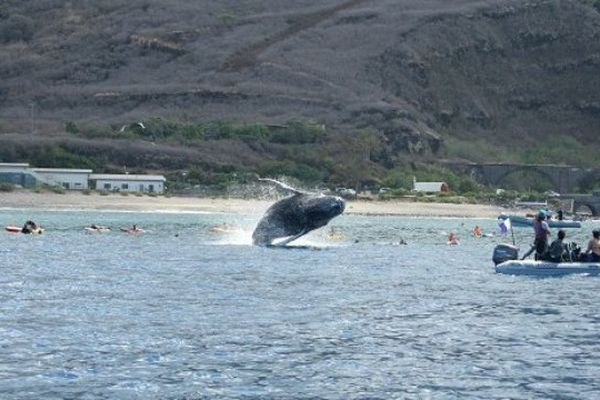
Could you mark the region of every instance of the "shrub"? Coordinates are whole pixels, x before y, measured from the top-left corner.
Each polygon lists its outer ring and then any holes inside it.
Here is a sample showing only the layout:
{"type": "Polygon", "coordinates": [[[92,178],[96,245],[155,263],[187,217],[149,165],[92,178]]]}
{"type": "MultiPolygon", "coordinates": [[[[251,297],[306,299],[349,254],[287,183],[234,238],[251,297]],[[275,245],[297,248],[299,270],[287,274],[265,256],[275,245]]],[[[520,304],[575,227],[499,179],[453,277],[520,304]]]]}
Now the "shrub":
{"type": "Polygon", "coordinates": [[[315,143],[322,137],[325,131],[322,126],[315,124],[307,124],[297,121],[290,121],[285,128],[273,132],[270,138],[270,142],[285,144],[298,144],[315,143]]]}
{"type": "Polygon", "coordinates": [[[14,189],[15,188],[13,184],[7,183],[0,183],[0,192],[12,192],[14,189]]]}
{"type": "Polygon", "coordinates": [[[89,195],[91,194],[91,190],[89,189],[85,189],[80,192],[84,195],[89,195]]]}
{"type": "Polygon", "coordinates": [[[67,121],[65,124],[65,131],[68,133],[75,134],[79,133],[79,129],[77,125],[73,122],[71,121],[67,121]]]}
{"type": "Polygon", "coordinates": [[[227,26],[230,26],[234,24],[237,18],[235,14],[227,12],[227,13],[220,14],[218,18],[220,23],[227,26]]]}
{"type": "Polygon", "coordinates": [[[65,194],[65,189],[61,186],[50,186],[49,189],[52,192],[58,194],[65,194]]]}

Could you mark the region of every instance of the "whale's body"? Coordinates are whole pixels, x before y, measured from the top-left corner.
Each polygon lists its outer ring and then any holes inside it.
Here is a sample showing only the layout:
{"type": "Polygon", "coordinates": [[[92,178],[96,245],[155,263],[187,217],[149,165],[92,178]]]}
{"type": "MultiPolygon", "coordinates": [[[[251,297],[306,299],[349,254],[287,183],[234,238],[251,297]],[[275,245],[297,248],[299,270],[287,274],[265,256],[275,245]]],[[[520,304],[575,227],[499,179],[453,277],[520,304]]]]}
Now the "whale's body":
{"type": "Polygon", "coordinates": [[[343,212],[345,207],[345,202],[341,197],[318,194],[303,193],[287,186],[280,184],[284,189],[293,191],[293,195],[278,201],[270,206],[259,222],[252,235],[253,244],[260,246],[281,245],[287,244],[313,230],[327,225],[329,221],[343,212]],[[282,239],[282,241],[275,243],[276,239],[282,239]]]}

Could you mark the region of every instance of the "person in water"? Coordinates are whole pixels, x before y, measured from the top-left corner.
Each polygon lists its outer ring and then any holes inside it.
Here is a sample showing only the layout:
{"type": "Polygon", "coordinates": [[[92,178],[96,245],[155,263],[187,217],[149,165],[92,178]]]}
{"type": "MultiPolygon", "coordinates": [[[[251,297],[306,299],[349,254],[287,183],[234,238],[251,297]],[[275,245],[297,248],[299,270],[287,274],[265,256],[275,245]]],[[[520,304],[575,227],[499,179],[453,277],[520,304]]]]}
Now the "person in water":
{"type": "Polygon", "coordinates": [[[21,232],[25,234],[29,234],[33,233],[38,230],[38,227],[34,221],[28,220],[24,225],[21,231],[21,232]]]}
{"type": "Polygon", "coordinates": [[[481,237],[483,233],[482,227],[481,229],[477,224],[473,229],[472,231],[472,235],[475,237],[481,237]]]}
{"type": "Polygon", "coordinates": [[[459,244],[459,240],[458,236],[451,232],[448,237],[448,244],[459,244]]]}
{"type": "Polygon", "coordinates": [[[552,242],[549,248],[547,259],[549,261],[558,263],[561,262],[571,261],[569,247],[564,241],[566,234],[564,230],[559,230],[558,232],[557,239],[552,242]]]}
{"type": "Polygon", "coordinates": [[[548,247],[548,237],[551,235],[548,224],[545,220],[546,218],[546,214],[544,210],[540,210],[536,218],[533,223],[533,226],[535,235],[534,244],[536,253],[535,255],[535,259],[538,260],[542,259],[547,251],[548,247]]]}
{"type": "Polygon", "coordinates": [[[587,262],[600,262],[600,230],[596,229],[592,233],[592,237],[589,242],[585,253],[587,262]]]}

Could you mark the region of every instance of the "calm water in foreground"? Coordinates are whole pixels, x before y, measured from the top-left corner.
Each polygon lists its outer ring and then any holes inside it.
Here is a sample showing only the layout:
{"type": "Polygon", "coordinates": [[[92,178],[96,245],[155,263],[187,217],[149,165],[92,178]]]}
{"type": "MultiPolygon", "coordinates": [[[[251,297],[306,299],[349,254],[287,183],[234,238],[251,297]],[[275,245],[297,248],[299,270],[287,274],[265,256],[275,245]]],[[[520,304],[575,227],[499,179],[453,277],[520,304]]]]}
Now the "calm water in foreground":
{"type": "MultiPolygon", "coordinates": [[[[507,238],[467,238],[467,233],[476,223],[494,232],[495,220],[476,220],[341,216],[332,223],[346,237],[346,241],[330,241],[321,230],[300,243],[310,248],[268,249],[249,246],[250,232],[259,217],[227,214],[177,214],[25,211],[0,210],[0,225],[22,224],[28,217],[48,228],[42,236],[0,233],[0,399],[75,399],[322,398],[326,399],[393,398],[444,399],[600,399],[600,278],[578,276],[544,279],[495,275],[491,261],[493,245],[507,238]],[[106,234],[86,234],[82,227],[93,222],[116,227],[137,223],[150,231],[142,235],[130,235],[116,231],[106,234]],[[246,229],[240,234],[215,234],[207,228],[224,221],[246,229]],[[460,246],[446,246],[446,233],[456,231],[463,240],[460,246]],[[397,245],[402,237],[409,245],[397,245]]],[[[528,243],[529,229],[519,229],[516,236],[521,245],[528,243]]],[[[590,223],[576,234],[581,242],[594,224],[590,223]]]]}

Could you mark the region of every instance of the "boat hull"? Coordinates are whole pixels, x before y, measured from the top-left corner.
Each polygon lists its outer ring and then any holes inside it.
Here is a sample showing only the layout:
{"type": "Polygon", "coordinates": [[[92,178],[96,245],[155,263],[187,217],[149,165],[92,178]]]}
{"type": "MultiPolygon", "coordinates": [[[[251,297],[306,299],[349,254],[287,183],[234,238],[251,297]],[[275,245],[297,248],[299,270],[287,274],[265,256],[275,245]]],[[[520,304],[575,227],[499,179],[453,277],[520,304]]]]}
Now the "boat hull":
{"type": "Polygon", "coordinates": [[[574,274],[600,275],[600,263],[575,262],[563,263],[556,263],[544,261],[522,260],[512,260],[496,265],[495,269],[497,273],[513,275],[546,276],[560,276],[574,274]]]}
{"type": "MultiPolygon", "coordinates": [[[[581,228],[581,222],[577,221],[567,220],[546,220],[550,228],[581,228]]],[[[524,217],[511,215],[507,218],[509,218],[513,227],[533,227],[533,219],[524,217]]]]}

